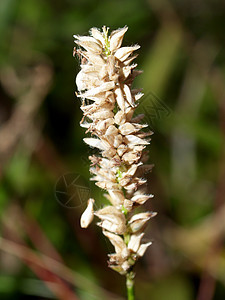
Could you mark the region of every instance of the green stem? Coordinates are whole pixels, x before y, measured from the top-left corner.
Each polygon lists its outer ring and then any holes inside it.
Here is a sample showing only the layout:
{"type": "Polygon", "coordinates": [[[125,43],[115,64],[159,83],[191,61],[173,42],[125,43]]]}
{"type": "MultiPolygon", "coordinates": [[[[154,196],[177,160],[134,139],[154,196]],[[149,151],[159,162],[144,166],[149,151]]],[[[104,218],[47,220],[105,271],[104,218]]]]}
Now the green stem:
{"type": "Polygon", "coordinates": [[[127,299],[130,300],[135,300],[134,295],[134,274],[133,272],[129,272],[126,276],[126,280],[127,294],[127,299]]]}

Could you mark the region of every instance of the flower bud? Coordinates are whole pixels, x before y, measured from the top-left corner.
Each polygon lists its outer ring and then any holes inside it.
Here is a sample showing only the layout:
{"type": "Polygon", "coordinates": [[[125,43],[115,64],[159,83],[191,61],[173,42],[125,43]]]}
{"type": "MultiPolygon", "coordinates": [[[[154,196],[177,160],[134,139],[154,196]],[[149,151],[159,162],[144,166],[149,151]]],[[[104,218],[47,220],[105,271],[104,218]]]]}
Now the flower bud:
{"type": "Polygon", "coordinates": [[[147,249],[152,243],[153,242],[147,242],[149,243],[141,244],[137,252],[137,255],[140,257],[142,257],[147,249]]]}
{"type": "Polygon", "coordinates": [[[131,217],[130,221],[128,222],[130,226],[131,231],[134,233],[138,231],[143,228],[143,227],[150,218],[154,217],[157,213],[153,212],[146,212],[142,213],[136,214],[135,215],[131,217]]]}
{"type": "Polygon", "coordinates": [[[88,200],[88,204],[86,209],[83,213],[81,217],[80,222],[82,228],[87,228],[92,221],[94,216],[94,211],[93,207],[94,203],[94,199],[91,198],[88,200]]]}
{"type": "Polygon", "coordinates": [[[102,209],[96,212],[95,211],[95,215],[101,219],[103,221],[98,224],[98,225],[107,230],[113,232],[117,234],[122,234],[125,232],[126,228],[126,220],[124,214],[115,207],[113,206],[107,206],[102,209]]]}
{"type": "Polygon", "coordinates": [[[128,244],[128,249],[131,250],[136,253],[139,248],[141,240],[144,234],[145,233],[141,233],[137,234],[132,234],[130,238],[130,240],[128,244]]]}
{"type": "Polygon", "coordinates": [[[110,36],[110,51],[113,52],[119,48],[121,46],[124,35],[128,29],[128,28],[126,25],[124,28],[113,31],[110,36]]]}

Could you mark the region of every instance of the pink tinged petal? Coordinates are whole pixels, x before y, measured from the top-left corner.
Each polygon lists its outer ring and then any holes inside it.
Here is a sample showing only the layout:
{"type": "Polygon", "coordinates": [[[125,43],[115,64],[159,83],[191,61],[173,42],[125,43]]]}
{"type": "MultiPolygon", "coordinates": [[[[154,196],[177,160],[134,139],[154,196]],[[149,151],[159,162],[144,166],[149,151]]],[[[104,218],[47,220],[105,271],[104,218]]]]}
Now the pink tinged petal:
{"type": "Polygon", "coordinates": [[[105,44],[105,40],[101,32],[96,28],[91,28],[90,33],[91,31],[91,34],[94,38],[100,42],[101,42],[101,45],[104,46],[105,44]]]}
{"type": "Polygon", "coordinates": [[[124,138],[126,139],[126,144],[142,145],[146,145],[150,144],[146,141],[134,135],[128,135],[124,138]]]}
{"type": "Polygon", "coordinates": [[[98,148],[98,149],[102,150],[106,150],[101,140],[94,138],[85,138],[83,139],[85,143],[92,147],[98,148]]]}
{"type": "Polygon", "coordinates": [[[137,255],[140,257],[142,257],[145,253],[147,249],[152,243],[153,242],[147,242],[149,243],[141,244],[137,252],[137,255]]]}
{"type": "Polygon", "coordinates": [[[127,102],[133,107],[135,106],[134,100],[131,93],[130,88],[129,89],[128,85],[125,84],[123,88],[123,90],[125,94],[127,102]]]}
{"type": "Polygon", "coordinates": [[[143,237],[144,233],[141,233],[137,234],[132,234],[130,238],[130,240],[128,244],[128,249],[134,252],[137,252],[139,248],[142,237],[143,237]]]}
{"type": "Polygon", "coordinates": [[[128,28],[126,25],[124,28],[113,31],[110,36],[110,51],[113,52],[119,48],[121,46],[124,35],[128,29],[128,28]]]}
{"type": "Polygon", "coordinates": [[[121,88],[116,88],[118,89],[115,89],[116,100],[118,105],[123,112],[125,108],[125,100],[123,96],[123,94],[121,88]]]}
{"type": "Polygon", "coordinates": [[[132,52],[140,48],[139,44],[134,46],[128,47],[123,47],[117,50],[114,55],[116,58],[123,62],[124,61],[127,59],[132,52]]]}
{"type": "Polygon", "coordinates": [[[80,220],[80,224],[82,228],[87,228],[90,223],[92,222],[94,215],[94,211],[93,207],[94,203],[94,199],[90,198],[88,201],[88,205],[86,209],[83,213],[80,220]]]}

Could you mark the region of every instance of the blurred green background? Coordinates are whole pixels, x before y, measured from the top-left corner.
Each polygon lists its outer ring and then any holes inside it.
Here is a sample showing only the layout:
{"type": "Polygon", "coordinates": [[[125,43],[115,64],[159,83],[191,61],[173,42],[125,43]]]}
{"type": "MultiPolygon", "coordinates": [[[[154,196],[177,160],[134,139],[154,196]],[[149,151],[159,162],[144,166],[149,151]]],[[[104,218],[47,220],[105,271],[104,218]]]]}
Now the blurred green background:
{"type": "Polygon", "coordinates": [[[146,209],[158,211],[158,216],[151,221],[146,234],[154,243],[136,267],[136,289],[137,299],[142,300],[220,300],[225,299],[225,94],[224,86],[225,70],[224,36],[225,20],[225,1],[163,0],[103,0],[0,0],[0,6],[0,192],[0,299],[55,299],[70,300],[125,299],[124,278],[107,267],[107,255],[112,249],[108,241],[104,239],[99,228],[93,224],[86,231],[79,227],[79,218],[85,207],[85,200],[89,194],[96,199],[100,207],[103,200],[102,191],[89,181],[89,164],[87,160],[90,151],[83,142],[84,130],[80,128],[79,122],[82,117],[79,100],[75,96],[75,77],[79,69],[79,61],[72,56],[74,34],[88,34],[89,28],[106,26],[113,30],[128,24],[129,29],[124,39],[124,45],[140,44],[139,57],[135,60],[144,72],[136,81],[135,86],[144,88],[145,96],[137,111],[146,113],[146,120],[155,132],[150,148],[150,162],[156,165],[149,177],[149,187],[155,197],[146,204],[146,209]],[[69,190],[64,181],[71,182],[80,175],[78,185],[82,188],[69,190]],[[69,203],[67,195],[75,195],[69,203]]]}

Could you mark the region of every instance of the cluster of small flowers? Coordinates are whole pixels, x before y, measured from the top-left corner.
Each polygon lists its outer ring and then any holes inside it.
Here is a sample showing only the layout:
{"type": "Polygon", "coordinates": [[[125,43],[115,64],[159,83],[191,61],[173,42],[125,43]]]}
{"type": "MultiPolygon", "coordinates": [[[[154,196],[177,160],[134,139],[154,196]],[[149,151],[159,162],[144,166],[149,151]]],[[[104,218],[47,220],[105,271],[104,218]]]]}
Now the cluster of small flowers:
{"type": "Polygon", "coordinates": [[[137,65],[131,62],[138,56],[132,54],[140,46],[120,47],[127,27],[113,31],[109,37],[108,28],[104,27],[102,32],[95,28],[90,29],[91,36],[74,36],[80,49],[75,52],[81,56],[81,69],[76,78],[77,87],[79,92],[77,96],[81,98],[83,115],[81,126],[96,137],[84,138],[85,143],[100,150],[99,156],[94,155],[89,157],[92,162],[90,172],[95,176],[91,179],[96,181],[96,185],[107,191],[106,196],[111,205],[94,212],[94,199],[89,199],[88,205],[81,218],[81,227],[86,228],[96,215],[101,221],[97,224],[102,227],[103,233],[111,242],[115,248],[115,253],[109,255],[109,266],[121,274],[126,274],[130,272],[137,259],[143,255],[151,242],[141,243],[146,222],[157,213],[151,212],[134,213],[134,209],[144,203],[153,196],[144,192],[143,186],[147,180],[141,176],[153,167],[144,163],[148,160],[147,151],[143,151],[149,143],[152,132],[142,130],[148,126],[140,123],[143,115],[132,117],[142,95],[141,90],[131,88],[134,78],[142,72],[135,69],[137,65]]]}

